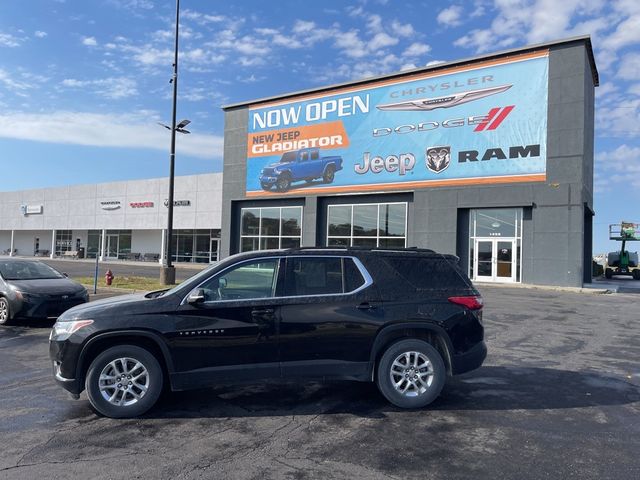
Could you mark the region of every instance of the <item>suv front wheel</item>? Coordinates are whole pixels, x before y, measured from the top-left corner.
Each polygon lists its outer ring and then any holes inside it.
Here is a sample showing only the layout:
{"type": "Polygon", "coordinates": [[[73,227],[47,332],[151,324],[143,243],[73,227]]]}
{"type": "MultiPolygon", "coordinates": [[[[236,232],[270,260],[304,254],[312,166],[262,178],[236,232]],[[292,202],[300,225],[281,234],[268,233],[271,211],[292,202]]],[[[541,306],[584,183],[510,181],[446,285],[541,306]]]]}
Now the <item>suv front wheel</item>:
{"type": "Polygon", "coordinates": [[[119,345],[107,349],[96,357],[91,364],[87,373],[85,385],[90,403],[95,410],[105,416],[113,418],[126,418],[141,415],[150,409],[156,402],[159,397],[163,387],[163,374],[161,366],[153,354],[143,348],[132,345],[119,345]]]}
{"type": "Polygon", "coordinates": [[[388,401],[401,408],[421,408],[433,402],[439,395],[445,383],[446,377],[446,369],[441,356],[435,348],[425,341],[414,339],[407,339],[392,344],[384,353],[380,359],[377,370],[377,385],[381,392],[388,401]]]}

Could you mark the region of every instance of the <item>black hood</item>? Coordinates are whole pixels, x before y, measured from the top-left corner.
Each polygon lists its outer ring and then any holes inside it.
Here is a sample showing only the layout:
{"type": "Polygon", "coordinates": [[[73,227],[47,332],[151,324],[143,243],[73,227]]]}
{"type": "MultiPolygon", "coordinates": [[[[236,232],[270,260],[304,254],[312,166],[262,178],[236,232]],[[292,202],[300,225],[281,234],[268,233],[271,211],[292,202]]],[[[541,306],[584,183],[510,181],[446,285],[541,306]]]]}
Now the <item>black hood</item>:
{"type": "Polygon", "coordinates": [[[5,282],[14,287],[15,289],[25,293],[44,295],[74,295],[84,291],[84,287],[78,283],[66,278],[56,278],[54,279],[18,280],[8,280],[5,282]]]}
{"type": "Polygon", "coordinates": [[[159,298],[148,297],[146,293],[122,295],[85,303],[72,308],[63,313],[58,319],[58,321],[71,321],[81,319],[94,319],[100,317],[111,317],[118,314],[126,314],[147,313],[151,312],[152,310],[163,311],[167,309],[174,310],[175,297],[157,297],[159,298]]]}

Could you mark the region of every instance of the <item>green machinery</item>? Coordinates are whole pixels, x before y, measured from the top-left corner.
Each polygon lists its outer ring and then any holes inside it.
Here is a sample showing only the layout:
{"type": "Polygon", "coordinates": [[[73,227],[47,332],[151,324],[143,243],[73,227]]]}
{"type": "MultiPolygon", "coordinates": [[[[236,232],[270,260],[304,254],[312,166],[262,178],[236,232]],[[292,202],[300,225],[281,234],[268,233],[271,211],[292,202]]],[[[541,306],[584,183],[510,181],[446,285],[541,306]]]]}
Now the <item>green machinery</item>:
{"type": "Polygon", "coordinates": [[[608,279],[615,275],[623,275],[632,276],[636,280],[640,280],[640,266],[638,260],[638,252],[630,252],[625,248],[628,241],[640,241],[640,224],[632,223],[623,221],[619,224],[613,224],[609,226],[609,239],[622,242],[620,251],[608,253],[605,266],[605,277],[608,279]]]}

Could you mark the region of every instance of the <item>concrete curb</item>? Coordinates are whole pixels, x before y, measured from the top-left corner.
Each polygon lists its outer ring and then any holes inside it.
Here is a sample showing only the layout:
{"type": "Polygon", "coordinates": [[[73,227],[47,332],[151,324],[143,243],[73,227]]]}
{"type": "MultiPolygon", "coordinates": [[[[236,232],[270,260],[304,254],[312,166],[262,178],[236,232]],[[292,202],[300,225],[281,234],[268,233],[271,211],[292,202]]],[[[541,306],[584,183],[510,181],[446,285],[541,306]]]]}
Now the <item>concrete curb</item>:
{"type": "Polygon", "coordinates": [[[607,294],[618,293],[614,290],[604,288],[580,287],[546,286],[548,285],[520,284],[494,283],[478,282],[474,282],[474,285],[481,287],[517,288],[524,289],[535,289],[540,290],[564,292],[588,294],[607,294]]]}

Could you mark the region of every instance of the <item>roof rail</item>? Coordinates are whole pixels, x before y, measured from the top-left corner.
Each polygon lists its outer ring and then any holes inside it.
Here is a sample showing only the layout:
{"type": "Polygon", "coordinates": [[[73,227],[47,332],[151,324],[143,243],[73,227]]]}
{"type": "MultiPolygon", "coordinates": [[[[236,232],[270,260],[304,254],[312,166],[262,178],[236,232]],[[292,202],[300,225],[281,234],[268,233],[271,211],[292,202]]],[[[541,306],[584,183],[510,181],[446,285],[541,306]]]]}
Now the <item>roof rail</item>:
{"type": "Polygon", "coordinates": [[[288,251],[303,251],[326,250],[343,250],[347,251],[351,250],[358,251],[372,251],[395,252],[400,252],[404,253],[408,252],[429,253],[438,253],[431,249],[415,247],[375,247],[353,246],[344,246],[338,245],[336,246],[309,246],[289,248],[288,251]]]}

